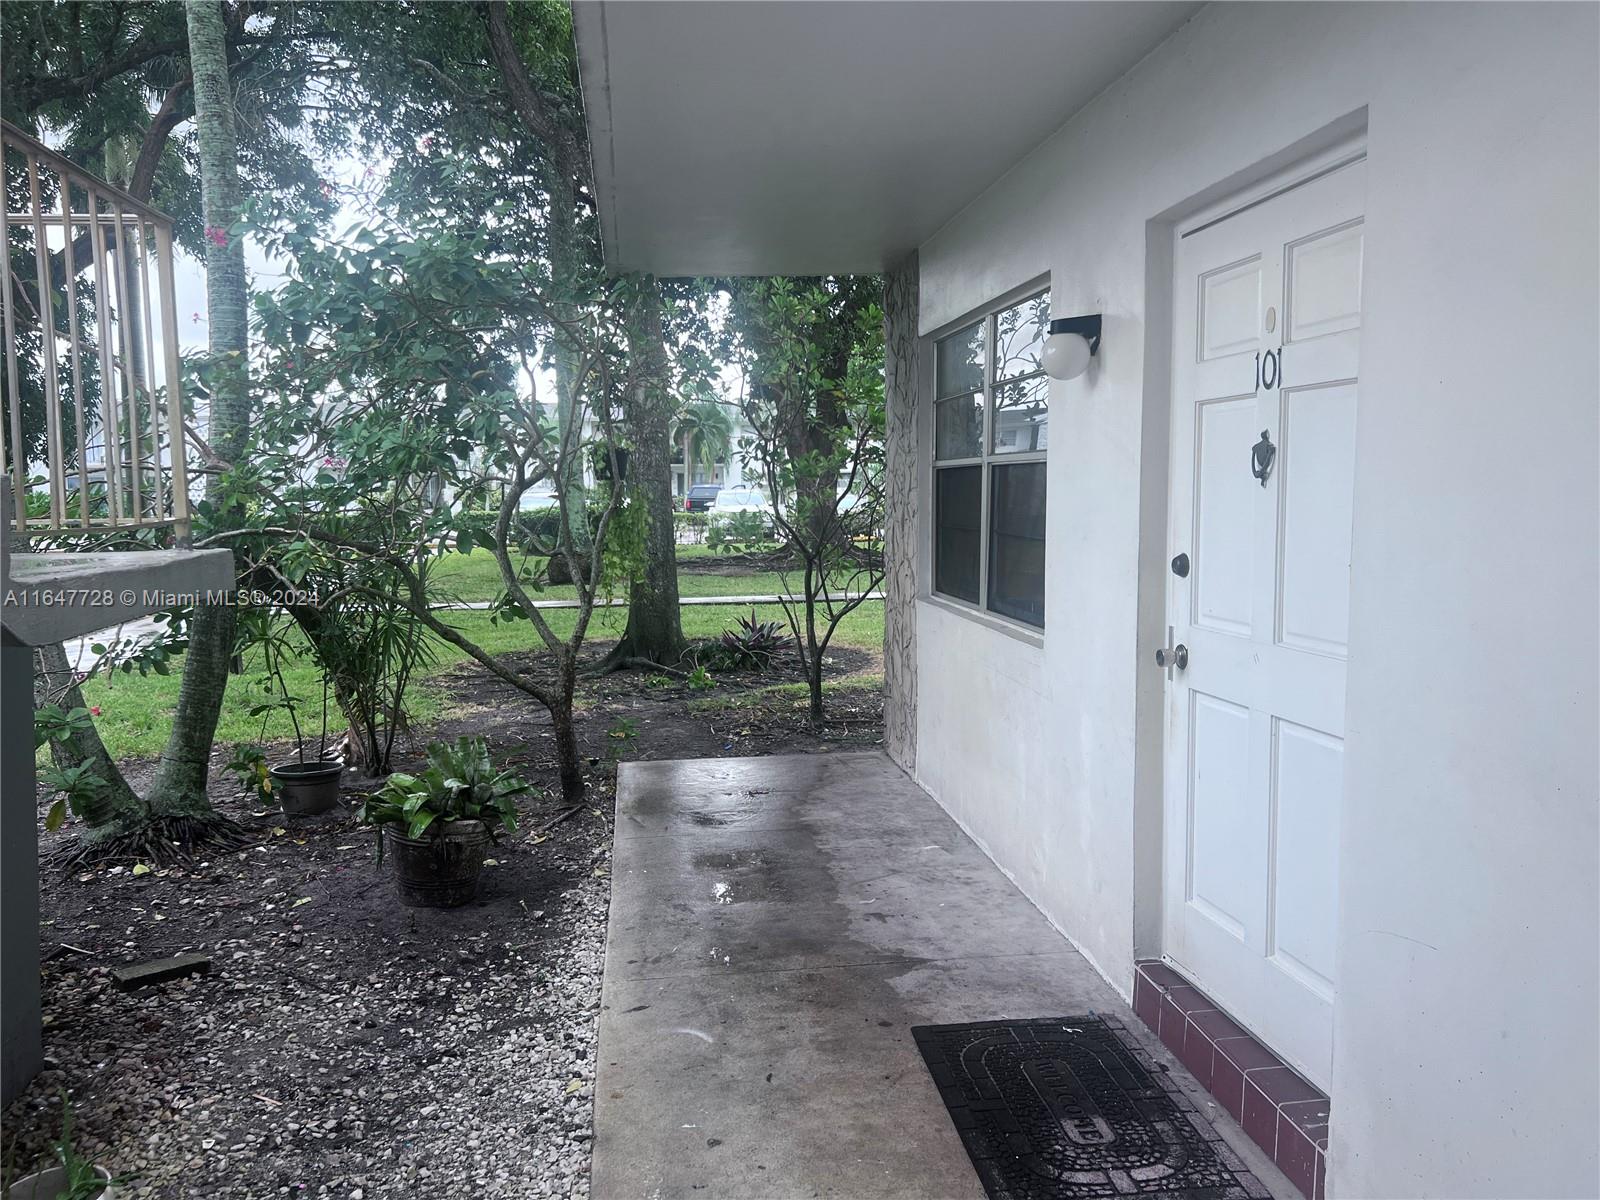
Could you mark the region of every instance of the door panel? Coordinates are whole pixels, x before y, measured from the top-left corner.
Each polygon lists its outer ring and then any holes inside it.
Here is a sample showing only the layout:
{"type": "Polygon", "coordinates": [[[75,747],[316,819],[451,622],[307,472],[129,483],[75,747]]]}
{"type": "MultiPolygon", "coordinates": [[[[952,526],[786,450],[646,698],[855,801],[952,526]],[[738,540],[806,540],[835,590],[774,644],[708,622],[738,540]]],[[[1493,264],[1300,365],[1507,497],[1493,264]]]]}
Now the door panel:
{"type": "Polygon", "coordinates": [[[1202,361],[1256,349],[1261,293],[1261,263],[1258,255],[1245,261],[1208,272],[1200,279],[1199,356],[1202,361]]]}
{"type": "Polygon", "coordinates": [[[1288,283],[1285,302],[1285,341],[1292,343],[1359,328],[1363,229],[1359,222],[1291,243],[1287,260],[1288,283]]]}
{"type": "Polygon", "coordinates": [[[1315,1082],[1326,1086],[1330,1074],[1339,820],[1341,803],[1355,428],[1357,418],[1364,164],[1358,161],[1179,239],[1175,261],[1170,553],[1190,555],[1189,576],[1167,581],[1171,638],[1188,646],[1188,667],[1167,673],[1165,953],[1221,1004],[1315,1082]],[[1263,481],[1254,470],[1263,431],[1274,452],[1263,481]]]}
{"type": "Polygon", "coordinates": [[[1282,720],[1275,722],[1275,757],[1273,779],[1272,916],[1268,950],[1279,965],[1331,1003],[1334,991],[1334,912],[1326,902],[1336,889],[1338,830],[1343,778],[1343,740],[1282,720]]]}
{"type": "Polygon", "coordinates": [[[1344,657],[1347,651],[1356,395],[1353,383],[1284,391],[1281,408],[1282,507],[1279,542],[1278,641],[1286,646],[1344,657]]]}
{"type": "Polygon", "coordinates": [[[1253,481],[1239,471],[1238,445],[1253,442],[1251,431],[1257,417],[1254,395],[1206,401],[1196,405],[1195,524],[1191,557],[1194,563],[1194,622],[1207,628],[1248,636],[1252,628],[1252,557],[1249,545],[1233,535],[1239,528],[1250,526],[1255,498],[1251,493],[1253,481]]]}
{"type": "Polygon", "coordinates": [[[1252,857],[1248,843],[1257,834],[1259,823],[1249,810],[1250,714],[1248,708],[1191,690],[1191,756],[1189,836],[1190,884],[1188,890],[1189,901],[1231,936],[1242,941],[1258,901],[1250,871],[1240,869],[1252,857]]]}

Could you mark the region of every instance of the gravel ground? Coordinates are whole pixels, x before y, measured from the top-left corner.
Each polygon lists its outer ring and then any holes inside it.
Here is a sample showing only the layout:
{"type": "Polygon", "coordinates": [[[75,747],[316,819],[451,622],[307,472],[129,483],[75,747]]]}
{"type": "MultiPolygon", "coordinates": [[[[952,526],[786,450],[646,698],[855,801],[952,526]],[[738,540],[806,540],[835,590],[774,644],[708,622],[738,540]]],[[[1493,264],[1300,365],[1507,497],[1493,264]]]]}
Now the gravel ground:
{"type": "MultiPolygon", "coordinates": [[[[828,729],[812,731],[792,696],[719,710],[690,709],[703,695],[627,673],[584,685],[580,734],[591,775],[587,805],[541,832],[568,807],[551,797],[528,807],[523,828],[492,850],[475,903],[445,912],[403,908],[394,898],[387,868],[374,865],[372,832],[355,827],[348,808],[306,821],[250,811],[221,777],[212,786],[217,806],[258,831],[253,847],[183,867],[135,872],[133,864],[65,875],[54,865],[70,848],[70,834],[41,834],[46,1070],[4,1111],[2,1164],[13,1177],[46,1163],[61,1127],[61,1094],[70,1095],[78,1147],[122,1179],[121,1196],[143,1198],[374,1197],[587,1197],[595,1047],[608,899],[615,760],[859,749],[878,742],[882,707],[875,693],[847,693],[832,705],[828,729]],[[196,950],[211,956],[210,972],[124,994],[111,981],[114,968],[196,950]]],[[[548,719],[520,694],[466,668],[454,681],[460,701],[429,737],[484,732],[495,757],[538,783],[552,780],[548,719]]],[[[733,693],[770,683],[768,674],[726,684],[733,693]]],[[[845,669],[873,668],[876,657],[849,652],[845,669]]],[[[149,767],[129,766],[136,786],[149,767]]]]}
{"type": "Polygon", "coordinates": [[[20,1165],[36,1159],[59,1129],[59,1090],[71,1089],[79,1145],[127,1180],[124,1194],[136,1197],[586,1196],[595,1033],[608,897],[609,822],[587,808],[536,842],[524,834],[495,848],[478,903],[454,912],[398,909],[384,872],[372,866],[372,839],[343,816],[268,828],[264,846],[190,869],[83,877],[98,898],[45,929],[46,945],[47,1070],[7,1112],[8,1151],[20,1165]],[[190,949],[211,955],[211,973],[124,994],[111,981],[111,965],[190,949]]]}

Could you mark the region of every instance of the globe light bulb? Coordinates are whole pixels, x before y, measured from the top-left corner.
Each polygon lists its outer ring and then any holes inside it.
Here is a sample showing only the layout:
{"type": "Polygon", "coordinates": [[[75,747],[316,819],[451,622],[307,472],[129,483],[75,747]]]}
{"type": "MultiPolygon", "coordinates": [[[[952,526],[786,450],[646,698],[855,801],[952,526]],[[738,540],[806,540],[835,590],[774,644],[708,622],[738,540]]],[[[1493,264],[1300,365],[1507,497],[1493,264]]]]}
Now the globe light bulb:
{"type": "Polygon", "coordinates": [[[1083,374],[1088,368],[1091,357],[1091,348],[1087,339],[1077,333],[1059,332],[1048,335],[1043,348],[1043,366],[1047,375],[1058,380],[1070,380],[1083,374]]]}

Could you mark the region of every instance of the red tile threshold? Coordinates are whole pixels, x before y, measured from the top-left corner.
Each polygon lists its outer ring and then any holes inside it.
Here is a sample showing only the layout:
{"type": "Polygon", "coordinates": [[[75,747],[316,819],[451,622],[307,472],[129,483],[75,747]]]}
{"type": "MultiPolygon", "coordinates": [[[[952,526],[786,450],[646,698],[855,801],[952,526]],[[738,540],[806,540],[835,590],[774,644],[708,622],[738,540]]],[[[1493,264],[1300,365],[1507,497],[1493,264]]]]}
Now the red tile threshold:
{"type": "Polygon", "coordinates": [[[1180,973],[1160,960],[1137,961],[1134,994],[1134,1012],[1149,1027],[1308,1200],[1323,1200],[1330,1107],[1328,1097],[1291,1069],[1180,973]]]}

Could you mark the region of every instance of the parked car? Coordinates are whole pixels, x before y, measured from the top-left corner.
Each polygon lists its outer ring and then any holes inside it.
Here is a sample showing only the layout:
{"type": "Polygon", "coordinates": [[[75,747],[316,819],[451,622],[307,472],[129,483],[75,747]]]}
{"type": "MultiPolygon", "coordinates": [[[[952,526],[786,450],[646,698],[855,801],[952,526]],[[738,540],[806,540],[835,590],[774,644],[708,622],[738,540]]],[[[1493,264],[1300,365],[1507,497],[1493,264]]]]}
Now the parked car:
{"type": "Polygon", "coordinates": [[[722,489],[720,484],[699,484],[690,486],[685,501],[685,511],[691,512],[706,511],[713,508],[722,489]]]}
{"type": "Polygon", "coordinates": [[[761,490],[752,488],[728,488],[720,491],[711,507],[715,513],[756,512],[767,513],[771,511],[765,495],[761,490]]]}
{"type": "Polygon", "coordinates": [[[750,513],[759,514],[769,528],[773,525],[773,510],[764,492],[751,488],[725,488],[718,494],[711,510],[712,522],[740,513],[750,513]]]}

